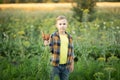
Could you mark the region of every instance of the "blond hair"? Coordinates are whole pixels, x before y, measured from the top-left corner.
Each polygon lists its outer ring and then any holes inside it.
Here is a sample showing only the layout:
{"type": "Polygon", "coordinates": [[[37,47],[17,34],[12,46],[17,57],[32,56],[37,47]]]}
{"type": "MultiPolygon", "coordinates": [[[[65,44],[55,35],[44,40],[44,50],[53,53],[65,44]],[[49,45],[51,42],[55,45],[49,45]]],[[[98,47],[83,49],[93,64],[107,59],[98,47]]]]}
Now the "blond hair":
{"type": "Polygon", "coordinates": [[[65,16],[61,15],[57,17],[56,20],[56,21],[64,19],[68,20],[67,19],[65,16]]]}

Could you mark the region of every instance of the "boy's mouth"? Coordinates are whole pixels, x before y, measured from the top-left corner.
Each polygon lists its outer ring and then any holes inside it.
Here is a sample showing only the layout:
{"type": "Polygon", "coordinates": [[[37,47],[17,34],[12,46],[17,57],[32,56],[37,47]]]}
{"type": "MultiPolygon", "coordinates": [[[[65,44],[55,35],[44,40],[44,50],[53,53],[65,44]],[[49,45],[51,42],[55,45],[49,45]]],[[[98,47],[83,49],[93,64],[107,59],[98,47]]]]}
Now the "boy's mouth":
{"type": "Polygon", "coordinates": [[[61,29],[61,31],[65,31],[65,29],[61,29]]]}

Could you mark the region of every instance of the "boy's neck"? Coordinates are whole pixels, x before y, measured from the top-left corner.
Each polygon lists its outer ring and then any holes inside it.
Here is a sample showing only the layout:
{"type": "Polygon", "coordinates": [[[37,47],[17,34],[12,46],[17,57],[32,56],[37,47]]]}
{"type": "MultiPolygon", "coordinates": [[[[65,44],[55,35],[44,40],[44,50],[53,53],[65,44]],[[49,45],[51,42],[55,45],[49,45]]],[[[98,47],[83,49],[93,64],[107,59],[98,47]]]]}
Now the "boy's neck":
{"type": "Polygon", "coordinates": [[[65,31],[59,31],[60,36],[61,35],[65,35],[65,31]]]}

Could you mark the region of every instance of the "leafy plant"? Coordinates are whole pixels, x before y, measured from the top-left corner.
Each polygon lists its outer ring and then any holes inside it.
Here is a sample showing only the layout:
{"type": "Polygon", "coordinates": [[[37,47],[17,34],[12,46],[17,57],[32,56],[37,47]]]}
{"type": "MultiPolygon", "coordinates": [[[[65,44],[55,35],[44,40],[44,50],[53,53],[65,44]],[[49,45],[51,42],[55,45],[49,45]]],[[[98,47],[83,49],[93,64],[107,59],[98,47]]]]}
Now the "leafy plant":
{"type": "Polygon", "coordinates": [[[76,0],[74,1],[76,4],[73,3],[73,9],[74,13],[73,17],[79,21],[81,22],[84,21],[82,22],[87,21],[92,21],[93,20],[92,17],[94,15],[92,15],[95,11],[94,6],[95,8],[96,2],[95,0],[76,0]],[[85,19],[88,18],[87,20],[85,19]]]}

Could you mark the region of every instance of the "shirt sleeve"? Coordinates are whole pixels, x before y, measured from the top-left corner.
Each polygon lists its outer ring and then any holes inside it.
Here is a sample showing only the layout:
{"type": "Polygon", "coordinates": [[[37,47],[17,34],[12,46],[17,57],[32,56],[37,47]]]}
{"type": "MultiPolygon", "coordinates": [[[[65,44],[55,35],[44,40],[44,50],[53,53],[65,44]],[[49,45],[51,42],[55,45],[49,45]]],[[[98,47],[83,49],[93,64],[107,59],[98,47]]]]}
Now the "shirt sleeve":
{"type": "Polygon", "coordinates": [[[71,56],[74,61],[75,54],[74,56],[74,45],[72,36],[70,36],[70,40],[71,50],[71,56]]]}
{"type": "Polygon", "coordinates": [[[49,44],[50,48],[50,52],[53,53],[53,35],[51,35],[50,38],[50,43],[49,44]]]}
{"type": "Polygon", "coordinates": [[[75,55],[74,54],[74,45],[72,41],[72,44],[71,51],[72,49],[71,54],[74,60],[75,55]]]}

